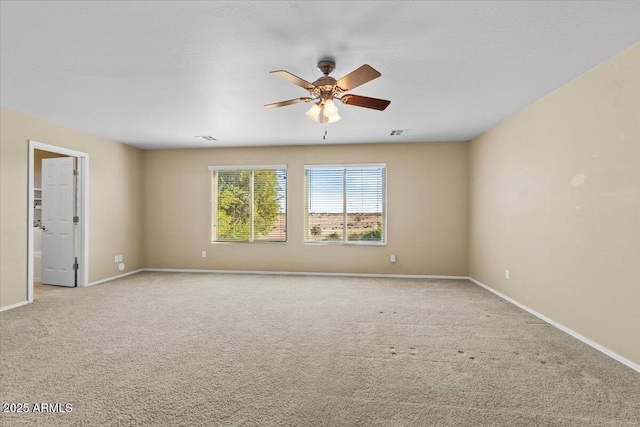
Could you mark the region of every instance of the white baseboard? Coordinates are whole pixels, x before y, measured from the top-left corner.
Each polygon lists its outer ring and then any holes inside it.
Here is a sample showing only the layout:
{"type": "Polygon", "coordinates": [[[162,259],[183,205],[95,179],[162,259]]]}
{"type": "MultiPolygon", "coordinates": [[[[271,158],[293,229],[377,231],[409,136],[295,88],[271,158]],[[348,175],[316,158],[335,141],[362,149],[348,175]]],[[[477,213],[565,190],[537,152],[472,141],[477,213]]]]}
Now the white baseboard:
{"type": "Polygon", "coordinates": [[[555,327],[579,340],[612,358],[638,372],[640,372],[640,365],[633,362],[603,346],[589,339],[567,327],[561,324],[556,322],[551,319],[511,298],[488,286],[471,277],[468,277],[469,280],[492,293],[524,310],[533,315],[555,327]]]}
{"type": "Polygon", "coordinates": [[[114,280],[145,271],[145,269],[139,269],[137,270],[136,270],[125,273],[119,275],[113,276],[103,279],[89,283],[85,286],[91,286],[96,285],[114,280]]]}
{"type": "Polygon", "coordinates": [[[27,301],[23,301],[18,303],[17,303],[2,307],[0,307],[0,312],[16,308],[29,304],[29,302],[27,301]]]}
{"type": "MultiPolygon", "coordinates": [[[[133,271],[110,277],[89,283],[85,286],[91,286],[103,283],[110,281],[128,276],[134,274],[144,271],[144,269],[139,269],[133,271]]],[[[2,307],[0,307],[0,312],[20,307],[29,303],[28,301],[24,301],[18,303],[2,307]]]]}
{"type": "Polygon", "coordinates": [[[319,276],[342,277],[385,278],[431,279],[440,279],[453,280],[451,279],[467,280],[469,276],[454,276],[432,275],[415,275],[393,274],[378,274],[356,273],[342,273],[320,272],[300,272],[278,271],[264,271],[242,270],[218,270],[196,269],[181,269],[159,268],[145,268],[141,271],[158,272],[196,273],[238,274],[274,275],[303,276],[319,276]]]}

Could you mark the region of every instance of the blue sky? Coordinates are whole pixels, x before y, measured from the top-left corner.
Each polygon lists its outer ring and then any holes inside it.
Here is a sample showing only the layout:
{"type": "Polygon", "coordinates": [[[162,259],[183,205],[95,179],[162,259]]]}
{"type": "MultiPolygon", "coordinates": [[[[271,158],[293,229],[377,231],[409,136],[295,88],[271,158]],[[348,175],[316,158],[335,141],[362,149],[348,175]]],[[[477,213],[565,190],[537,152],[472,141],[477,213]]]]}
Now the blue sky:
{"type": "MultiPolygon", "coordinates": [[[[381,213],[383,205],[383,168],[358,168],[347,170],[347,213],[381,213]]],[[[343,189],[344,185],[343,168],[308,169],[309,189],[309,213],[343,213],[343,189]]]]}

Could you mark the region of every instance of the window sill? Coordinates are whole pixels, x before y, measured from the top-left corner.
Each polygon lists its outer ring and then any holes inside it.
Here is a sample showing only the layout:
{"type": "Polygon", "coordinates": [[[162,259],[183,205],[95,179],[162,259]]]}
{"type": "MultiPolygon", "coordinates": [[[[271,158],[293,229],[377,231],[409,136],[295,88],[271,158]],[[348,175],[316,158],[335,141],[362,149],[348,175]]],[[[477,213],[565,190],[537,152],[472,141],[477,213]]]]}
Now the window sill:
{"type": "Polygon", "coordinates": [[[259,244],[278,245],[285,245],[289,242],[285,241],[211,241],[211,244],[217,245],[218,244],[226,245],[227,244],[256,244],[261,245],[259,244]]]}
{"type": "Polygon", "coordinates": [[[355,246],[374,246],[383,247],[388,244],[385,242],[348,242],[338,241],[334,242],[328,241],[321,241],[317,242],[309,241],[305,241],[304,244],[307,245],[332,245],[355,246]]]}

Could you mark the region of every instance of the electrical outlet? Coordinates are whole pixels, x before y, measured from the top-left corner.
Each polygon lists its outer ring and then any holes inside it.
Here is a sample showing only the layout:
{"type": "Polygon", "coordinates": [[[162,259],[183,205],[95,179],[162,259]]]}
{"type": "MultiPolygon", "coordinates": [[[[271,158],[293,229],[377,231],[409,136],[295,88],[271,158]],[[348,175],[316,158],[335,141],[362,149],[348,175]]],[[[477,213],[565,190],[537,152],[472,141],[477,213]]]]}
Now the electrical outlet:
{"type": "Polygon", "coordinates": [[[395,263],[396,261],[396,256],[395,254],[391,254],[390,257],[390,261],[391,263],[395,263]]]}
{"type": "Polygon", "coordinates": [[[506,279],[510,279],[510,271],[511,270],[507,269],[505,271],[505,277],[506,279]]]}
{"type": "Polygon", "coordinates": [[[118,256],[118,262],[122,262],[123,260],[123,255],[121,254],[119,255],[118,256]]]}
{"type": "Polygon", "coordinates": [[[206,251],[202,251],[202,258],[206,258],[207,254],[206,251]]]}
{"type": "Polygon", "coordinates": [[[117,254],[116,256],[115,254],[114,258],[114,262],[119,262],[118,259],[119,259],[117,254]]]}

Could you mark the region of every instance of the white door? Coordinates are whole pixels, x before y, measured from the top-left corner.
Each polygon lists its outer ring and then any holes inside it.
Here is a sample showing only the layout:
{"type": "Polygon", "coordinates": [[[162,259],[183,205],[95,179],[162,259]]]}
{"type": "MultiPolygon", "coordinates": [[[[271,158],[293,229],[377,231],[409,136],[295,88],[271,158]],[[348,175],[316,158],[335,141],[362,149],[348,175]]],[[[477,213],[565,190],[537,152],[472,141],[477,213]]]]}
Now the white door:
{"type": "Polygon", "coordinates": [[[42,234],[42,255],[41,259],[42,279],[43,284],[67,286],[75,286],[75,273],[74,269],[75,255],[74,222],[74,157],[69,157],[42,159],[42,223],[44,227],[42,234]]]}

